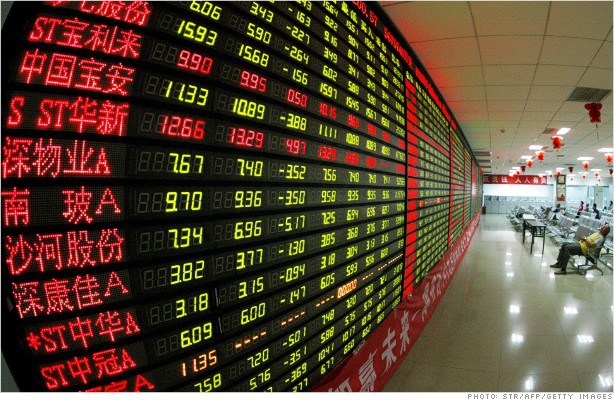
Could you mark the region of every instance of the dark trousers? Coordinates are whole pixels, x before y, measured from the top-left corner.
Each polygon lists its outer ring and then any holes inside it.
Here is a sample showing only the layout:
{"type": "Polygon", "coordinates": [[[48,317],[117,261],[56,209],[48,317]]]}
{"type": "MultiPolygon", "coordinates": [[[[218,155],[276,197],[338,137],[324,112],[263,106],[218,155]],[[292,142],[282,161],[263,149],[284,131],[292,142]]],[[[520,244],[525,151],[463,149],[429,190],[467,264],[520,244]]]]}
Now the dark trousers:
{"type": "Polygon", "coordinates": [[[565,270],[570,258],[570,256],[575,255],[583,255],[582,249],[579,243],[564,243],[559,251],[557,259],[557,264],[560,265],[562,270],[565,270]]]}

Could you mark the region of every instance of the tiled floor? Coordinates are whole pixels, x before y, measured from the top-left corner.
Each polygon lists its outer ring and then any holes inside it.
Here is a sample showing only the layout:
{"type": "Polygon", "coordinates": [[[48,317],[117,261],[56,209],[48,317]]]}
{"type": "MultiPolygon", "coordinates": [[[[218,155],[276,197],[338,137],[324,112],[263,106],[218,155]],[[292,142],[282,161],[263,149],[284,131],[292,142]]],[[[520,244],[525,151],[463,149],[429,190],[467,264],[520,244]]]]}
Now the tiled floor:
{"type": "Polygon", "coordinates": [[[528,240],[523,246],[521,233],[515,232],[510,222],[502,215],[483,215],[473,240],[449,287],[422,334],[393,377],[384,388],[385,392],[490,391],[613,391],[613,272],[605,267],[603,276],[589,272],[586,276],[575,274],[555,276],[549,265],[555,262],[558,250],[547,237],[544,250],[539,239],[534,246],[534,254],[530,256],[528,240]]]}

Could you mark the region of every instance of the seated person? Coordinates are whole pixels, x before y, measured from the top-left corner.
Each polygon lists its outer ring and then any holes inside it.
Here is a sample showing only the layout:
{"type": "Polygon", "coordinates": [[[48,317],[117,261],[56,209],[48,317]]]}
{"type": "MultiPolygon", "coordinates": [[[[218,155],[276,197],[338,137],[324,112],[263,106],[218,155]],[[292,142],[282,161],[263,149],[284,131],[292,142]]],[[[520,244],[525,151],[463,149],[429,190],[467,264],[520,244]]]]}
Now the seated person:
{"type": "Polygon", "coordinates": [[[584,203],[582,200],[581,202],[576,215],[576,218],[580,218],[579,217],[581,213],[584,209],[584,203]]]}
{"type": "Polygon", "coordinates": [[[606,236],[610,231],[610,227],[606,224],[599,229],[599,231],[587,237],[580,238],[579,243],[564,243],[559,252],[556,263],[549,266],[553,268],[559,269],[553,273],[560,275],[566,274],[566,268],[571,255],[582,255],[590,257],[594,259],[598,258],[597,249],[602,246],[606,236]]]}
{"type": "Polygon", "coordinates": [[[561,207],[560,203],[557,203],[555,207],[552,210],[553,213],[557,213],[560,212],[561,207]]]}
{"type": "Polygon", "coordinates": [[[596,219],[600,219],[600,213],[597,207],[596,203],[593,203],[593,207],[591,211],[594,215],[595,214],[594,218],[596,219]]]}
{"type": "Polygon", "coordinates": [[[603,211],[612,211],[613,209],[613,201],[610,201],[609,206],[604,206],[603,211]]]}

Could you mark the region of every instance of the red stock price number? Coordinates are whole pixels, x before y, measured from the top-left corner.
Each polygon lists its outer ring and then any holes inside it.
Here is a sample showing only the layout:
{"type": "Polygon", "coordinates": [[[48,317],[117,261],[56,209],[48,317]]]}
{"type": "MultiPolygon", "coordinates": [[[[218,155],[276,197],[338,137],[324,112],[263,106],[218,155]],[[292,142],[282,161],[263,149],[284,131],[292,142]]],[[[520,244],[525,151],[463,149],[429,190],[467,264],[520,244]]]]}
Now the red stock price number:
{"type": "Polygon", "coordinates": [[[259,149],[263,147],[264,135],[262,132],[252,130],[252,129],[230,127],[230,134],[228,140],[229,143],[241,147],[251,147],[259,149]]]}
{"type": "Polygon", "coordinates": [[[260,76],[254,73],[251,73],[246,70],[242,70],[240,85],[247,88],[256,90],[260,92],[266,92],[266,78],[260,76]]]}

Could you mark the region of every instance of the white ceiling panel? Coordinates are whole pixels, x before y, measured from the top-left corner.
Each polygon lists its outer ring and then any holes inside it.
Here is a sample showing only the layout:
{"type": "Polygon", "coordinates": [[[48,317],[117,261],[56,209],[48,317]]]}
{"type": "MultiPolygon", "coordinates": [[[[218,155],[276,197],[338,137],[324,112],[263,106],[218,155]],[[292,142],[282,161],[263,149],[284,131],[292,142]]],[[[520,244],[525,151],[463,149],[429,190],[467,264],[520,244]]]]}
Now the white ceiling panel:
{"type": "Polygon", "coordinates": [[[556,111],[524,111],[522,116],[522,120],[525,121],[536,121],[551,120],[554,115],[555,115],[556,111]]]}
{"type": "Polygon", "coordinates": [[[472,112],[478,112],[483,111],[481,112],[487,111],[486,101],[480,100],[482,101],[470,101],[452,102],[448,102],[448,104],[452,110],[454,110],[457,112],[467,111],[472,112]]]}
{"type": "Polygon", "coordinates": [[[531,129],[535,130],[536,135],[540,134],[543,130],[549,126],[550,120],[532,121],[525,120],[519,122],[518,128],[531,129]]]}
{"type": "Polygon", "coordinates": [[[427,71],[440,89],[452,86],[477,86],[484,85],[482,70],[480,64],[475,66],[467,66],[438,68],[432,68],[427,71]]]}
{"type": "Polygon", "coordinates": [[[474,20],[477,33],[478,36],[497,35],[543,35],[546,25],[549,7],[549,2],[528,2],[521,7],[519,7],[517,2],[503,2],[482,1],[469,3],[474,20]]]}
{"type": "Polygon", "coordinates": [[[553,111],[558,111],[561,105],[561,101],[537,100],[527,100],[526,105],[525,112],[553,111]]]}
{"type": "Polygon", "coordinates": [[[583,67],[571,66],[547,65],[538,65],[533,83],[537,85],[553,85],[572,86],[576,86],[585,70],[583,67]]]}
{"type": "Polygon", "coordinates": [[[414,49],[418,54],[420,59],[426,66],[430,66],[427,70],[431,68],[463,66],[475,66],[480,65],[480,60],[476,37],[468,37],[466,38],[458,38],[416,43],[413,45],[414,49]]]}
{"type": "Polygon", "coordinates": [[[548,24],[546,31],[546,35],[604,40],[610,31],[612,24],[612,2],[608,1],[555,1],[550,3],[551,5],[548,24]]]}
{"type": "Polygon", "coordinates": [[[478,42],[482,59],[482,64],[487,65],[512,64],[537,64],[543,39],[543,36],[488,36],[484,37],[479,37],[478,42]]]}
{"type": "Polygon", "coordinates": [[[500,111],[489,111],[489,115],[492,121],[493,120],[515,121],[517,121],[521,118],[522,112],[500,111]]]}
{"type": "Polygon", "coordinates": [[[566,99],[573,90],[575,86],[550,86],[532,85],[529,96],[529,100],[537,100],[558,101],[562,101],[566,99]]]}
{"type": "Polygon", "coordinates": [[[612,90],[612,69],[588,68],[580,80],[577,86],[587,87],[608,89],[612,90]]]}
{"type": "Polygon", "coordinates": [[[486,98],[485,90],[484,86],[463,86],[461,87],[448,87],[440,89],[445,99],[448,103],[454,101],[464,101],[485,100],[486,98]]]}
{"type": "Polygon", "coordinates": [[[539,61],[543,64],[581,66],[585,67],[589,66],[602,44],[603,40],[596,40],[566,37],[545,36],[544,43],[539,61]]]}
{"type": "Polygon", "coordinates": [[[464,121],[470,121],[475,122],[476,126],[483,127],[485,123],[488,124],[488,112],[484,111],[480,112],[470,112],[466,111],[464,112],[460,111],[462,112],[455,113],[456,118],[462,123],[464,121]]]}
{"type": "Polygon", "coordinates": [[[421,2],[403,2],[384,7],[386,11],[400,31],[404,33],[406,39],[411,45],[415,42],[428,41],[441,39],[474,36],[472,20],[467,2],[435,2],[431,3],[421,2]],[[419,25],[415,21],[420,21],[419,25]]]}
{"type": "Polygon", "coordinates": [[[486,65],[483,67],[484,71],[484,77],[485,85],[531,85],[533,80],[533,76],[535,72],[536,66],[534,65],[486,65]]]}
{"type": "Polygon", "coordinates": [[[486,86],[486,96],[489,101],[504,100],[526,100],[528,96],[531,86],[486,86]]]}
{"type": "Polygon", "coordinates": [[[509,100],[505,101],[493,100],[488,100],[488,111],[523,111],[525,106],[525,101],[518,100],[514,101],[509,100]]]}

